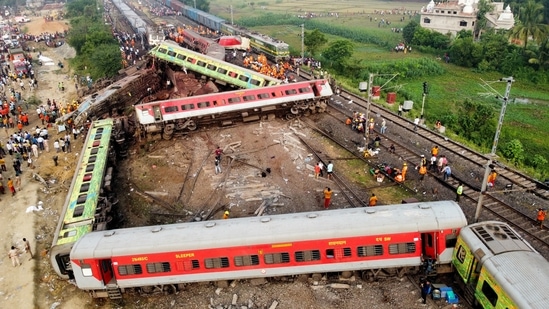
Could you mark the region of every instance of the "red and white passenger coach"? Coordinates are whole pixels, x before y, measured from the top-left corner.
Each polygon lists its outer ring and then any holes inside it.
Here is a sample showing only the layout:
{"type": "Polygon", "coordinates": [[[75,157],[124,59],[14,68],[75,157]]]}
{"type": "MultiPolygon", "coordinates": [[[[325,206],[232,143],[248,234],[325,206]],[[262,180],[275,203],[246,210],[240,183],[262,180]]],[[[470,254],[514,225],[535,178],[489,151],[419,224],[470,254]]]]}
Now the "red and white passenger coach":
{"type": "Polygon", "coordinates": [[[144,292],[169,289],[175,291],[184,283],[333,272],[360,271],[366,278],[381,270],[393,273],[403,274],[410,270],[417,270],[427,256],[436,260],[437,265],[450,265],[454,246],[459,230],[468,223],[459,205],[452,201],[432,202],[309,212],[278,215],[131,228],[90,233],[85,235],[73,246],[70,257],[76,283],[79,288],[90,291],[94,297],[106,297],[119,294],[129,288],[138,288],[144,292]]]}
{"type": "Polygon", "coordinates": [[[288,114],[296,116],[325,111],[326,101],[333,93],[330,85],[326,79],[315,80],[251,89],[246,89],[160,101],[139,104],[135,106],[137,120],[144,128],[147,133],[162,132],[167,140],[175,131],[186,130],[191,131],[196,130],[199,124],[218,122],[222,125],[229,124],[238,119],[244,122],[255,121],[266,115],[273,114],[279,116],[288,114]]]}

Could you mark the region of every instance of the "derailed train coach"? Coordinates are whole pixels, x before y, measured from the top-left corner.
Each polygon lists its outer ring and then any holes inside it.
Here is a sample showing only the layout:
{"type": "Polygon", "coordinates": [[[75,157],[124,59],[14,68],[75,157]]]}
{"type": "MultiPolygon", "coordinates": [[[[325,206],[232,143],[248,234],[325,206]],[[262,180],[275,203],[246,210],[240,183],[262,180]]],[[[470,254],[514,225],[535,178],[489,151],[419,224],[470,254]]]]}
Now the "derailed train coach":
{"type": "Polygon", "coordinates": [[[380,206],[373,208],[356,208],[231,219],[123,229],[90,233],[81,238],[71,249],[71,262],[78,288],[90,292],[93,297],[119,298],[123,292],[137,290],[144,293],[180,290],[185,283],[237,279],[289,276],[302,274],[339,273],[343,276],[355,273],[365,279],[373,279],[380,275],[401,275],[418,272],[425,258],[434,258],[438,270],[450,270],[453,249],[460,230],[468,223],[459,205],[452,201],[433,202],[380,206]]]}

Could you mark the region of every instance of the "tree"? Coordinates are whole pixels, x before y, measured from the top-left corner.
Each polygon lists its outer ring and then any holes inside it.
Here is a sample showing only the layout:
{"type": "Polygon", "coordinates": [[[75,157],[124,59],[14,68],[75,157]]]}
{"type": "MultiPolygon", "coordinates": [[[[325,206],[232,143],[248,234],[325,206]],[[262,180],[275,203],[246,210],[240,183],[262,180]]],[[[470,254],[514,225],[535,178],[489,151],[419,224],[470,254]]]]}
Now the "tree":
{"type": "Polygon", "coordinates": [[[317,29],[314,30],[310,32],[305,32],[304,40],[304,44],[311,55],[312,56],[314,57],[317,52],[320,48],[323,45],[327,43],[327,40],[324,34],[317,29]]]}
{"type": "Polygon", "coordinates": [[[478,9],[477,14],[477,22],[475,26],[475,36],[477,39],[481,37],[482,31],[486,29],[487,21],[486,14],[492,12],[494,8],[494,4],[493,6],[489,1],[485,0],[480,0],[477,5],[478,9]]]}
{"type": "Polygon", "coordinates": [[[420,26],[420,25],[417,21],[413,20],[412,20],[403,28],[403,32],[402,33],[404,41],[406,44],[410,44],[412,42],[414,35],[414,34],[416,31],[420,26]]]}
{"type": "Polygon", "coordinates": [[[195,7],[195,3],[196,4],[196,8],[205,12],[209,12],[210,8],[210,4],[208,0],[184,0],[183,3],[188,6],[193,7],[195,7]]]}
{"type": "Polygon", "coordinates": [[[327,59],[330,63],[330,65],[341,72],[345,65],[345,63],[352,55],[354,47],[353,43],[347,40],[338,40],[331,43],[328,48],[324,51],[323,55],[325,59],[327,59]]]}
{"type": "Polygon", "coordinates": [[[548,30],[548,26],[543,23],[544,15],[544,7],[541,3],[537,3],[533,0],[529,0],[524,5],[520,7],[518,17],[519,21],[518,24],[513,27],[510,32],[510,37],[514,39],[518,39],[522,41],[523,46],[525,51],[530,38],[531,38],[538,43],[547,36],[548,30]]]}
{"type": "Polygon", "coordinates": [[[482,59],[482,47],[474,42],[472,36],[468,37],[455,39],[450,48],[450,55],[452,62],[460,66],[473,68],[477,66],[482,59]]]}

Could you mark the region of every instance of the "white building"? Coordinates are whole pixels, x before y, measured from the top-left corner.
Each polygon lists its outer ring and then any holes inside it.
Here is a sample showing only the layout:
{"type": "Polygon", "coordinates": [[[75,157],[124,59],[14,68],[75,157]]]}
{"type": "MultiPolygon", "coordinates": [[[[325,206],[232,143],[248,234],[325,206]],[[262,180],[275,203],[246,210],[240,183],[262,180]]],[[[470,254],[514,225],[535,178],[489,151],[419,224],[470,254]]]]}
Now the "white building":
{"type": "MultiPolygon", "coordinates": [[[[477,22],[478,0],[452,0],[445,2],[436,3],[431,0],[427,6],[422,8],[420,25],[425,28],[430,29],[445,34],[450,33],[454,38],[460,30],[470,30],[474,32],[475,26],[477,22]]],[[[491,2],[494,8],[493,11],[486,14],[488,28],[500,29],[504,29],[508,30],[514,26],[514,17],[508,4],[504,10],[504,2],[491,2]]]]}

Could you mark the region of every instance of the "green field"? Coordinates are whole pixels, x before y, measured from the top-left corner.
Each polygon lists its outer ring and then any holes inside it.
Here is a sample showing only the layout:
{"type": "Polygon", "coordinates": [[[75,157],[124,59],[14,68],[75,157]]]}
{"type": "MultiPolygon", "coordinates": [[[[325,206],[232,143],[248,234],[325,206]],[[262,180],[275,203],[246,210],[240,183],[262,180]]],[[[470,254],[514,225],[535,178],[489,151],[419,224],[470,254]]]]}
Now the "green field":
{"type": "MultiPolygon", "coordinates": [[[[210,4],[211,13],[230,21],[230,8],[232,4],[234,21],[237,25],[240,18],[258,17],[267,14],[278,14],[294,16],[310,13],[323,14],[323,16],[303,20],[307,32],[315,29],[307,28],[307,24],[320,23],[334,27],[344,27],[350,31],[361,31],[390,43],[385,45],[356,43],[352,61],[366,63],[401,63],[403,59],[424,58],[434,59],[443,56],[422,54],[414,50],[408,54],[390,52],[392,47],[402,41],[401,33],[392,32],[390,28],[402,28],[409,22],[410,16],[399,14],[381,14],[375,11],[409,10],[414,11],[418,10],[428,2],[376,1],[371,0],[363,1],[356,0],[335,2],[324,0],[305,0],[298,2],[286,0],[279,0],[267,2],[250,2],[231,0],[220,0],[210,4]],[[384,27],[379,25],[381,17],[392,23],[384,27]],[[340,16],[334,17],[327,14],[337,12],[340,16]],[[404,15],[405,21],[400,20],[404,15]]],[[[428,125],[432,125],[436,119],[443,119],[460,102],[467,98],[473,101],[492,105],[498,116],[501,104],[482,85],[487,83],[497,91],[500,95],[504,95],[506,83],[494,82],[505,76],[496,72],[488,73],[477,73],[472,70],[437,61],[446,73],[436,76],[423,76],[419,78],[398,78],[395,87],[405,90],[409,99],[415,102],[414,109],[409,116],[414,117],[418,115],[421,108],[422,84],[426,80],[429,84],[429,92],[425,106],[425,115],[428,125]]],[[[544,137],[549,135],[549,85],[532,84],[518,79],[512,86],[510,100],[503,126],[502,134],[499,141],[500,145],[512,139],[519,139],[524,147],[525,155],[542,154],[549,161],[549,143],[544,137]],[[512,103],[515,98],[528,98],[528,103],[512,103]]],[[[295,24],[289,25],[273,25],[252,28],[258,31],[289,43],[292,54],[299,55],[301,51],[301,27],[295,24]]],[[[351,90],[356,89],[359,81],[349,79],[343,76],[336,76],[337,80],[351,90]]],[[[549,177],[549,166],[534,171],[528,170],[534,177],[541,178],[549,177]]],[[[327,35],[328,43],[342,38],[337,36],[327,35]]],[[[448,132],[449,137],[465,142],[460,137],[448,132]]],[[[479,151],[490,152],[486,146],[479,151]]],[[[398,72],[378,72],[389,74],[398,72]]],[[[405,98],[396,98],[401,102],[405,98]]],[[[323,68],[329,68],[326,63],[323,68]]]]}

